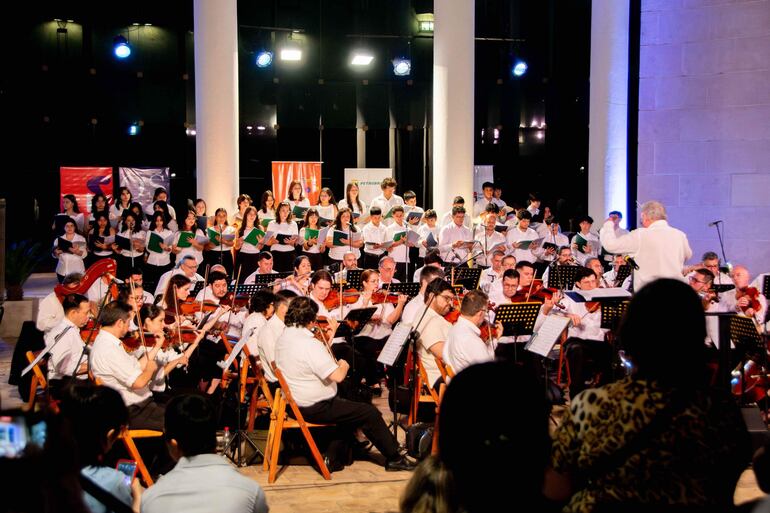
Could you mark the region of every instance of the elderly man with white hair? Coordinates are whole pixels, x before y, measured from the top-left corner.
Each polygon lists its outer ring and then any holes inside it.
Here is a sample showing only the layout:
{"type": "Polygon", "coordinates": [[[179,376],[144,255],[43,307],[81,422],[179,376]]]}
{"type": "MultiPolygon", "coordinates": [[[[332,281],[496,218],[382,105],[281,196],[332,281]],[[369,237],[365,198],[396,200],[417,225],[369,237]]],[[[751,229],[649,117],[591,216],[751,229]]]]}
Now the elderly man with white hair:
{"type": "Polygon", "coordinates": [[[642,227],[620,236],[615,233],[613,219],[607,219],[600,232],[601,243],[607,252],[624,254],[631,256],[639,267],[634,273],[634,290],[638,291],[646,284],[660,278],[670,278],[684,281],[681,270],[685,262],[692,257],[692,251],[685,233],[668,225],[665,207],[659,201],[648,201],[642,205],[640,215],[642,227]]]}

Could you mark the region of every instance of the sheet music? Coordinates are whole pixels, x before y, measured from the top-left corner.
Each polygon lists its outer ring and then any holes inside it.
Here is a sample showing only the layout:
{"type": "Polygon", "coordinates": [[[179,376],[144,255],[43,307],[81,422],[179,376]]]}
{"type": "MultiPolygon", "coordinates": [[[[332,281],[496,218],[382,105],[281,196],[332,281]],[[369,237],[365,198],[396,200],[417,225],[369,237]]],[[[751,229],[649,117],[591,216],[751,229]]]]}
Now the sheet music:
{"type": "Polygon", "coordinates": [[[391,334],[380,353],[377,359],[378,362],[388,366],[393,366],[406,342],[412,327],[411,324],[401,322],[397,324],[393,329],[391,334]]]}
{"type": "Polygon", "coordinates": [[[413,230],[409,230],[407,233],[407,241],[408,243],[416,245],[419,241],[420,239],[420,235],[417,231],[413,230]]]}
{"type": "Polygon", "coordinates": [[[565,329],[569,327],[571,320],[569,317],[558,315],[548,315],[539,330],[533,334],[530,341],[524,349],[544,357],[548,357],[556,342],[565,329]]]}
{"type": "Polygon", "coordinates": [[[597,288],[592,290],[584,290],[576,289],[571,292],[573,292],[580,295],[588,301],[603,298],[631,298],[631,293],[622,288],[597,288]]]}

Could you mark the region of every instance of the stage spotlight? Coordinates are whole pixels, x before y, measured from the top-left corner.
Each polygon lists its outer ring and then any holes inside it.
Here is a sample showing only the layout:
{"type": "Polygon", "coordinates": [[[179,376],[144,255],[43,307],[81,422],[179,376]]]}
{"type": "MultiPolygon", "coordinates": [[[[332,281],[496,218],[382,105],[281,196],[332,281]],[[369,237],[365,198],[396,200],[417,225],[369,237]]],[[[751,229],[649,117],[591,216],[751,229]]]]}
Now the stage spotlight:
{"type": "Polygon", "coordinates": [[[122,59],[129,57],[131,53],[131,49],[126,38],[121,35],[114,38],[114,53],[117,58],[122,59]]]}
{"type": "Polygon", "coordinates": [[[523,76],[527,71],[528,67],[527,63],[521,60],[517,60],[514,65],[512,69],[512,74],[517,77],[523,76]]]}
{"type": "Polygon", "coordinates": [[[300,61],[302,57],[302,51],[297,48],[285,48],[280,51],[280,59],[284,61],[300,61]]]}
{"type": "Polygon", "coordinates": [[[353,55],[351,62],[351,65],[356,66],[364,66],[368,65],[372,62],[374,58],[371,54],[363,52],[358,52],[353,55]]]}
{"type": "Polygon", "coordinates": [[[401,58],[397,58],[392,61],[393,67],[393,71],[394,75],[399,76],[406,76],[410,75],[411,71],[411,62],[409,59],[401,58]]]}
{"type": "Polygon", "coordinates": [[[139,134],[139,125],[135,123],[130,125],[129,126],[128,131],[128,135],[133,136],[135,136],[139,134]]]}
{"type": "Polygon", "coordinates": [[[256,61],[256,65],[260,68],[264,68],[268,67],[272,64],[273,58],[273,53],[268,51],[261,51],[257,53],[256,61]]]}

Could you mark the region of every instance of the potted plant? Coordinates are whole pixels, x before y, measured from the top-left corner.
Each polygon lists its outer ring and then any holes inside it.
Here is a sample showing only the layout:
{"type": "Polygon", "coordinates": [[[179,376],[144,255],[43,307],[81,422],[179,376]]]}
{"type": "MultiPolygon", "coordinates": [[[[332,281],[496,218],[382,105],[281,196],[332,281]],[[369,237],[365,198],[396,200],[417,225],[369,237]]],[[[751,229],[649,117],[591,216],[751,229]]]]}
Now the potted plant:
{"type": "Polygon", "coordinates": [[[31,240],[25,240],[11,244],[6,252],[5,265],[5,283],[7,291],[7,301],[19,301],[23,299],[23,286],[30,276],[37,265],[45,256],[45,252],[40,242],[35,242],[31,240]]]}

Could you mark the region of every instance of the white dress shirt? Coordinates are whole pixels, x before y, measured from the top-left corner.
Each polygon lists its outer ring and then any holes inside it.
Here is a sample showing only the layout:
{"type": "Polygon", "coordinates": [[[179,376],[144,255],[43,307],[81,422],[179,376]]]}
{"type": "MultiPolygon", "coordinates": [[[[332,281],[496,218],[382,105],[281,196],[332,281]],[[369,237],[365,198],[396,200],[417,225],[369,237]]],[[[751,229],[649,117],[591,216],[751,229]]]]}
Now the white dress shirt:
{"type": "Polygon", "coordinates": [[[36,320],[36,328],[45,334],[61,322],[64,317],[64,312],[62,304],[55,292],[51,292],[40,301],[38,307],[38,314],[36,320]]]}
{"type": "Polygon", "coordinates": [[[556,245],[556,251],[550,255],[546,255],[545,250],[542,245],[533,251],[534,256],[541,261],[548,262],[552,262],[558,258],[558,247],[569,246],[569,239],[561,233],[556,234],[555,236],[550,233],[546,233],[543,235],[539,234],[537,238],[544,238],[543,243],[551,243],[556,245]]]}
{"type": "Polygon", "coordinates": [[[490,203],[494,203],[494,198],[488,200],[483,196],[474,203],[473,210],[473,219],[478,217],[485,212],[486,208],[490,203]]]}
{"type": "Polygon", "coordinates": [[[471,230],[464,225],[457,226],[453,221],[452,223],[442,228],[439,235],[439,250],[444,261],[448,263],[460,263],[466,260],[470,251],[464,247],[452,248],[452,246],[456,241],[469,242],[474,240],[471,230]]]}
{"type": "Polygon", "coordinates": [[[634,290],[638,292],[644,285],[658,278],[669,278],[685,281],[682,271],[685,262],[693,256],[686,234],[679,230],[669,226],[666,220],[659,220],[652,223],[646,228],[639,228],[616,239],[612,228],[613,222],[607,220],[601,233],[601,243],[609,253],[620,253],[632,256],[641,269],[634,271],[634,290]]]}
{"type": "MultiPolygon", "coordinates": [[[[420,337],[418,341],[418,354],[428,377],[428,386],[432,388],[438,379],[441,378],[441,373],[436,362],[434,355],[430,352],[430,348],[437,343],[446,341],[451,324],[431,308],[428,307],[424,317],[417,327],[420,337]]],[[[417,314],[415,322],[419,321],[422,311],[417,314]]]]}
{"type": "Polygon", "coordinates": [[[100,378],[105,386],[109,386],[119,392],[127,406],[137,404],[152,397],[149,387],[146,386],[139,390],[133,390],[132,386],[142,373],[139,361],[124,350],[119,339],[105,330],[101,330],[94,341],[90,354],[90,368],[95,377],[100,378]]]}
{"type": "MultiPolygon", "coordinates": [[[[405,263],[408,259],[408,248],[406,242],[397,246],[389,248],[388,253],[398,263],[405,263]]],[[[394,222],[388,226],[386,233],[386,241],[392,241],[395,235],[401,232],[406,232],[403,238],[405,242],[410,228],[405,223],[400,225],[394,222]]]]}
{"type": "Polygon", "coordinates": [[[484,250],[483,254],[477,257],[477,263],[486,266],[490,265],[488,258],[491,257],[490,253],[496,245],[503,244],[499,249],[506,252],[507,248],[505,247],[506,239],[504,235],[496,231],[489,235],[483,226],[481,230],[476,230],[475,240],[480,243],[475,250],[477,251],[484,250]]]}
{"type": "Polygon", "coordinates": [[[44,336],[46,348],[51,348],[49,352],[48,371],[48,379],[60,379],[66,377],[72,376],[76,368],[78,362],[83,352],[84,343],[80,335],[80,330],[70,320],[65,317],[44,336]],[[58,341],[59,342],[55,342],[56,337],[61,336],[58,341]]]}
{"type": "Polygon", "coordinates": [[[585,234],[578,232],[580,233],[575,234],[571,240],[571,244],[576,243],[576,237],[579,235],[588,242],[591,242],[591,245],[586,245],[585,248],[588,252],[583,252],[578,249],[573,249],[573,251],[575,258],[580,265],[585,265],[585,262],[590,258],[598,257],[601,247],[601,245],[598,237],[592,233],[585,234]]]}
{"type": "Polygon", "coordinates": [[[276,344],[285,329],[285,324],[277,315],[273,315],[256,333],[257,348],[262,369],[266,379],[272,383],[278,382],[272,368],[272,363],[275,362],[275,350],[276,344]]]}
{"type": "Polygon", "coordinates": [[[496,272],[492,267],[488,267],[482,271],[479,281],[479,286],[488,296],[493,284],[502,280],[502,267],[500,273],[496,272]]]}
{"type": "MultiPolygon", "coordinates": [[[[172,276],[177,275],[184,274],[184,270],[177,268],[168,271],[162,274],[158,280],[158,284],[154,292],[154,296],[165,294],[167,285],[171,277],[172,276]]],[[[188,277],[191,282],[191,290],[195,287],[196,283],[205,281],[204,279],[200,274],[195,273],[192,278],[188,277]]]]}
{"type": "Polygon", "coordinates": [[[213,511],[220,513],[268,513],[268,508],[264,491],[254,480],[240,474],[224,457],[214,454],[201,454],[189,457],[182,457],[173,469],[163,476],[151,487],[143,491],[141,502],[141,513],[166,513],[170,512],[201,513],[213,511]]]}
{"type": "Polygon", "coordinates": [[[418,313],[421,313],[425,305],[424,295],[421,291],[416,296],[409,300],[404,307],[401,318],[401,322],[413,324],[419,320],[418,313]]]}
{"type": "Polygon", "coordinates": [[[386,219],[385,217],[392,207],[399,205],[403,206],[404,204],[403,198],[393,193],[390,198],[386,199],[382,193],[372,200],[371,207],[380,207],[383,218],[382,216],[382,224],[388,226],[393,223],[392,217],[386,219]]]}
{"type": "Polygon", "coordinates": [[[537,232],[531,228],[528,227],[525,231],[521,231],[518,226],[507,230],[506,242],[511,246],[512,250],[511,254],[515,257],[517,262],[526,261],[532,263],[536,263],[537,259],[532,249],[513,248],[513,243],[521,241],[532,241],[539,238],[537,232]]]}
{"type": "MultiPolygon", "coordinates": [[[[159,253],[154,252],[147,249],[147,264],[158,266],[165,266],[170,264],[170,251],[163,250],[159,253]]],[[[146,232],[145,247],[148,248],[152,232],[155,233],[165,240],[173,235],[172,231],[168,229],[164,229],[159,232],[155,231],[156,230],[146,232]]]]}
{"type": "Polygon", "coordinates": [[[241,340],[246,340],[246,344],[251,355],[257,355],[258,347],[257,333],[268,321],[261,312],[253,312],[247,316],[243,323],[241,334],[241,340]]]}
{"type": "Polygon", "coordinates": [[[387,227],[382,222],[376,227],[371,221],[363,227],[364,251],[373,255],[380,256],[384,254],[385,250],[383,249],[373,249],[370,244],[383,244],[387,239],[387,227]]]}
{"type": "MultiPolygon", "coordinates": [[[[187,255],[192,255],[195,259],[199,266],[203,261],[203,257],[202,250],[198,250],[191,246],[184,248],[180,248],[179,253],[176,254],[176,262],[180,262],[183,257],[187,255]]],[[[198,229],[193,230],[194,237],[200,237],[205,235],[202,230],[198,229]]],[[[178,246],[179,239],[181,235],[184,230],[177,233],[173,243],[178,246]]],[[[186,231],[189,233],[189,230],[186,231]]]]}
{"type": "Polygon", "coordinates": [[[256,270],[256,271],[252,273],[247,277],[245,279],[243,283],[246,284],[255,284],[257,275],[268,274],[278,274],[277,271],[272,271],[269,273],[261,273],[259,269],[256,270]]]}
{"type": "Polygon", "coordinates": [[[337,390],[337,384],[328,377],[339,367],[322,342],[315,338],[308,329],[291,326],[286,328],[275,344],[275,359],[277,367],[282,371],[293,396],[298,406],[307,407],[336,396],[337,390]]]}
{"type": "MultiPolygon", "coordinates": [[[[144,251],[136,251],[134,248],[134,241],[141,240],[143,244],[147,236],[144,230],[134,231],[125,230],[117,234],[119,236],[131,240],[130,247],[132,248],[129,250],[122,249],[119,254],[124,257],[138,259],[144,255],[144,251]]],[[[140,259],[137,263],[141,262],[140,259]]]]}
{"type": "Polygon", "coordinates": [[[456,323],[450,327],[443,349],[443,359],[452,369],[456,373],[474,364],[486,362],[494,360],[495,354],[495,344],[494,339],[490,342],[483,341],[480,336],[480,329],[461,315],[456,323]]]}
{"type": "MultiPolygon", "coordinates": [[[[437,225],[441,228],[455,223],[454,222],[452,214],[451,209],[441,217],[440,221],[437,225]]],[[[471,229],[473,224],[472,216],[467,211],[464,217],[463,224],[466,228],[471,229]]]]}
{"type": "Polygon", "coordinates": [[[432,228],[426,223],[421,224],[417,230],[420,236],[418,243],[419,251],[419,257],[424,258],[429,248],[426,248],[422,243],[427,240],[430,234],[432,234],[435,241],[438,242],[439,240],[440,228],[437,224],[432,228]]]}
{"type": "Polygon", "coordinates": [[[392,325],[386,320],[392,314],[395,309],[395,305],[385,302],[371,306],[377,308],[372,317],[378,317],[380,318],[379,322],[371,320],[366,324],[357,336],[363,336],[378,340],[388,337],[392,332],[392,325]]]}
{"type": "Polygon", "coordinates": [[[596,340],[603,341],[607,330],[601,328],[601,308],[589,314],[585,302],[577,302],[566,296],[561,300],[566,312],[580,316],[581,318],[579,326],[571,325],[568,331],[568,336],[589,340],[596,340]]]}
{"type": "MultiPolygon", "coordinates": [[[[267,228],[267,232],[273,232],[274,235],[281,234],[281,235],[298,236],[298,228],[296,222],[280,223],[280,224],[275,221],[271,221],[267,228]]],[[[296,248],[293,245],[277,243],[270,247],[270,251],[285,252],[293,251],[296,248]]]]}
{"type": "MultiPolygon", "coordinates": [[[[84,259],[87,255],[86,241],[84,237],[76,233],[70,242],[74,244],[78,244],[78,248],[82,250],[82,254],[78,255],[68,252],[62,252],[59,256],[57,266],[55,271],[57,275],[65,276],[72,273],[83,273],[85,270],[84,259]]],[[[54,241],[54,249],[58,248],[59,236],[54,241]]],[[[63,234],[61,237],[66,238],[63,234]]]]}

